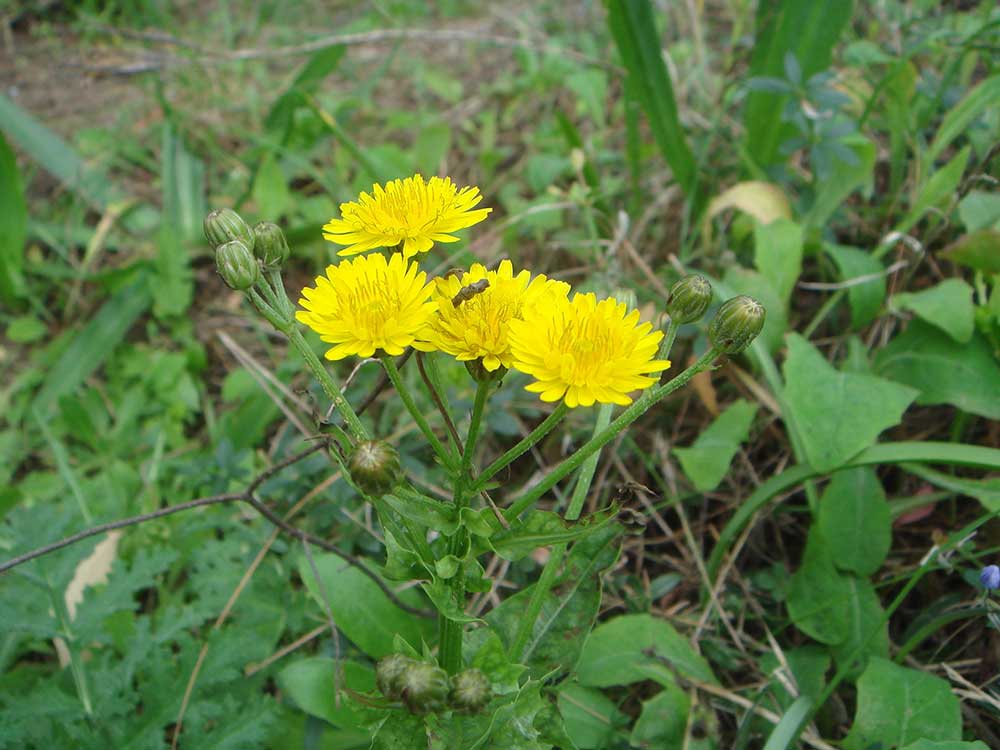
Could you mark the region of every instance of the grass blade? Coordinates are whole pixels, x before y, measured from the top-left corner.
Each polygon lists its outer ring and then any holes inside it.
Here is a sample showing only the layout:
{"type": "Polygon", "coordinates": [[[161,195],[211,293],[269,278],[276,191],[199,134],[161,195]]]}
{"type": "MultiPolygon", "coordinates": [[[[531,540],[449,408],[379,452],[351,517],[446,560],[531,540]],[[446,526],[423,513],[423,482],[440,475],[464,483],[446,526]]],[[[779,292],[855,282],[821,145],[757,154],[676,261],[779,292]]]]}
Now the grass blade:
{"type": "Polygon", "coordinates": [[[0,299],[8,304],[24,294],[24,286],[22,274],[27,227],[27,207],[14,153],[0,132],[0,197],[0,263],[0,299]]]}
{"type": "Polygon", "coordinates": [[[623,63],[627,69],[632,91],[642,106],[657,144],[687,197],[692,200],[696,198],[698,177],[696,163],[679,120],[677,106],[671,81],[665,66],[652,8],[648,0],[607,0],[608,23],[623,63]]]}

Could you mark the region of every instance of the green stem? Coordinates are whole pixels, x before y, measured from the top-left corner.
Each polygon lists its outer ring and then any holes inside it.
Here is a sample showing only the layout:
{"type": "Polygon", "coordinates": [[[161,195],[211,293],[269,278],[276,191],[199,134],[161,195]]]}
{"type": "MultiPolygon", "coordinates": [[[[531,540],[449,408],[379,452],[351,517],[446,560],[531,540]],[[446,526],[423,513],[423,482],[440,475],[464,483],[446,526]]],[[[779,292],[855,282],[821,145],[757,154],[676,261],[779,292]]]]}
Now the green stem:
{"type": "Polygon", "coordinates": [[[713,347],[689,368],[667,383],[651,388],[604,429],[549,473],[541,483],[514,500],[504,514],[508,520],[514,519],[532,505],[561,480],[581,466],[586,459],[614,438],[623,430],[635,421],[661,399],[685,385],[698,373],[708,368],[719,354],[719,350],[713,347]]]}
{"type": "Polygon", "coordinates": [[[291,327],[291,321],[281,314],[267,301],[266,301],[256,289],[250,288],[247,292],[249,298],[259,313],[277,330],[287,335],[291,327]]]}
{"type": "Polygon", "coordinates": [[[488,466],[480,473],[470,489],[470,493],[477,493],[481,491],[493,476],[526,452],[554,428],[569,411],[564,402],[560,402],[553,412],[523,439],[488,466]]]}
{"type": "Polygon", "coordinates": [[[434,433],[423,414],[417,406],[404,382],[394,361],[388,357],[382,357],[380,360],[392,384],[417,425],[433,449],[450,473],[455,473],[455,460],[452,454],[447,450],[434,433]]]}
{"type": "Polygon", "coordinates": [[[298,351],[309,368],[320,383],[324,391],[344,420],[345,424],[356,440],[367,440],[369,436],[366,429],[333,380],[330,374],[300,332],[290,321],[284,331],[290,341],[298,351]]]}
{"type": "MultiPolygon", "coordinates": [[[[540,577],[534,588],[525,613],[520,622],[510,653],[511,659],[516,663],[524,657],[524,651],[540,613],[545,600],[555,580],[567,550],[567,544],[562,543],[554,545],[540,577]]],[[[579,518],[586,498],[590,490],[600,457],[600,450],[593,453],[581,466],[570,504],[565,515],[566,521],[574,521],[579,518]]],[[[613,409],[613,404],[602,404],[598,412],[593,433],[596,436],[609,426],[613,409]]]]}
{"type": "MultiPolygon", "coordinates": [[[[467,484],[486,405],[492,384],[485,382],[479,382],[471,416],[470,424],[460,462],[460,469],[454,480],[454,502],[458,511],[465,506],[467,499],[467,484]]],[[[440,613],[439,620],[440,651],[439,656],[442,667],[450,674],[456,674],[463,666],[462,648],[465,623],[457,622],[440,613]]],[[[462,561],[457,572],[450,580],[450,594],[459,611],[464,611],[465,599],[465,565],[462,561]]],[[[458,557],[466,543],[465,530],[460,527],[451,539],[448,548],[449,553],[458,557]]]]}

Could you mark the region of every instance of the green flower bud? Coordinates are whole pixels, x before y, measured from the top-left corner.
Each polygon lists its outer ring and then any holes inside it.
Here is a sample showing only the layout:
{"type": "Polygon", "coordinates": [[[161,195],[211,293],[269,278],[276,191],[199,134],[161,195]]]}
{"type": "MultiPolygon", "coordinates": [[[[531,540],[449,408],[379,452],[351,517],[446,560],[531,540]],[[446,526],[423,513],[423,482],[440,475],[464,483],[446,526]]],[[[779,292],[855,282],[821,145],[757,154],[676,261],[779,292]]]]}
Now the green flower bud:
{"type": "Polygon", "coordinates": [[[290,252],[288,245],[282,230],[276,224],[269,222],[259,222],[253,228],[255,243],[253,249],[254,253],[263,263],[267,267],[280,267],[288,257],[290,252]]]}
{"type": "Polygon", "coordinates": [[[401,698],[410,712],[416,714],[422,714],[439,710],[445,707],[450,688],[448,676],[445,670],[433,665],[421,662],[415,662],[406,667],[400,678],[401,691],[401,698]]]}
{"type": "Polygon", "coordinates": [[[665,307],[672,320],[679,324],[695,322],[703,316],[712,299],[712,288],[710,282],[704,277],[700,275],[689,275],[676,282],[669,291],[665,307]]]}
{"type": "Polygon", "coordinates": [[[726,301],[719,309],[709,328],[708,334],[713,346],[728,354],[736,354],[746,349],[762,330],[765,320],[766,309],[756,300],[748,296],[741,295],[726,301]]]}
{"type": "Polygon", "coordinates": [[[203,223],[205,235],[211,246],[215,248],[234,240],[239,240],[252,252],[255,243],[254,234],[238,213],[228,208],[214,210],[206,216],[203,223]]]}
{"type": "Polygon", "coordinates": [[[624,303],[629,311],[636,309],[638,306],[638,298],[636,293],[632,288],[622,287],[613,291],[612,296],[618,303],[624,303]]]}
{"type": "Polygon", "coordinates": [[[485,674],[478,669],[473,668],[458,673],[452,679],[452,686],[449,698],[450,704],[453,709],[462,713],[476,713],[482,710],[490,700],[492,694],[491,685],[485,674]]]}
{"type": "Polygon", "coordinates": [[[367,495],[378,496],[384,495],[396,486],[402,478],[402,471],[398,452],[390,445],[384,441],[370,440],[358,443],[352,453],[348,463],[349,472],[355,484],[367,495]]]}
{"type": "Polygon", "coordinates": [[[227,285],[233,289],[243,291],[252,287],[259,280],[260,272],[258,263],[249,249],[242,241],[234,240],[218,246],[215,253],[217,271],[227,285]]]}
{"type": "Polygon", "coordinates": [[[383,658],[376,664],[376,684],[379,690],[388,700],[400,700],[402,693],[402,680],[405,670],[416,662],[404,654],[394,653],[383,658]]]}

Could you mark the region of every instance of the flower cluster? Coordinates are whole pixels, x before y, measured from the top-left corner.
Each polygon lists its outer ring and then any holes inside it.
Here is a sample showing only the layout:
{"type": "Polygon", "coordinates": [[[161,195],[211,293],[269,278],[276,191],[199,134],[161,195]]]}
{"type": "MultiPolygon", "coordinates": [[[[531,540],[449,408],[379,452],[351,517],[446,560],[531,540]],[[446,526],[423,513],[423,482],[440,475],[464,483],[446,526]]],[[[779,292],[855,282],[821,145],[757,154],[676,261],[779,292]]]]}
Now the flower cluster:
{"type": "Polygon", "coordinates": [[[656,358],[663,333],[640,321],[639,312],[612,298],[599,300],[592,294],[572,294],[568,284],[515,268],[507,259],[491,270],[477,263],[468,270],[429,281],[410,258],[431,248],[435,242],[456,241],[451,232],[482,221],[491,209],[474,209],[482,199],[476,187],[457,188],[450,179],[415,177],[373,186],[372,193],[362,193],[358,201],[341,204],[341,216],[324,226],[326,240],[348,246],[339,255],[353,255],[380,248],[392,248],[390,258],[375,253],[329,266],[313,287],[304,288],[297,319],[317,332],[323,341],[334,345],[325,355],[334,360],[350,356],[397,355],[410,346],[422,351],[441,351],[467,363],[474,363],[491,376],[513,368],[535,378],[526,388],[545,401],[563,400],[568,407],[608,403],[629,405],[630,393],[652,386],[671,362],[656,358]]]}

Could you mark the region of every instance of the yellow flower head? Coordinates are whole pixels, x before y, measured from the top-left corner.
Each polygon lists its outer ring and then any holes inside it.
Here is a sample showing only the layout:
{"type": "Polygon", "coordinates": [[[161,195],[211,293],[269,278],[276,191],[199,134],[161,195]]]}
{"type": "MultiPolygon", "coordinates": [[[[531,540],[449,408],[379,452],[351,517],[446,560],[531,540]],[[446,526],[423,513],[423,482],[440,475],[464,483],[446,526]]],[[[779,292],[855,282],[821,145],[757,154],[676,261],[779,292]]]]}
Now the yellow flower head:
{"type": "Polygon", "coordinates": [[[493,372],[501,367],[510,368],[512,363],[509,335],[509,322],[519,319],[533,307],[549,304],[567,296],[570,287],[566,283],[548,279],[543,274],[532,278],[529,271],[523,270],[515,276],[511,262],[504,259],[496,270],[487,270],[482,264],[474,264],[468,272],[435,280],[436,290],[437,314],[433,316],[413,347],[427,351],[441,350],[463,361],[481,360],[486,371],[493,372]]]}
{"type": "Polygon", "coordinates": [[[373,185],[372,194],[362,192],[357,202],[341,203],[341,218],[332,220],[323,227],[325,239],[346,247],[337,254],[348,256],[384,247],[395,247],[401,243],[403,255],[407,258],[430,249],[435,242],[453,242],[459,239],[450,233],[473,225],[485,219],[492,209],[473,209],[483,199],[477,187],[471,186],[460,189],[448,178],[432,177],[427,181],[419,174],[412,177],[390,181],[383,187],[378,184],[373,185]]]}
{"type": "Polygon", "coordinates": [[[655,359],[662,332],[653,330],[650,322],[639,324],[639,311],[629,313],[625,304],[611,298],[598,301],[592,293],[575,295],[572,300],[564,299],[557,303],[534,308],[523,320],[515,320],[510,324],[513,367],[537,379],[525,389],[539,394],[543,402],[564,399],[568,407],[589,406],[596,402],[626,405],[632,402],[627,393],[652,386],[657,380],[646,375],[666,370],[670,365],[669,361],[655,359]]]}
{"type": "Polygon", "coordinates": [[[374,254],[328,266],[325,276],[316,277],[316,286],[303,288],[299,305],[305,309],[296,313],[297,320],[315,330],[324,342],[335,344],[325,355],[327,359],[338,360],[353,355],[368,357],[381,350],[390,355],[399,355],[412,343],[416,334],[426,323],[436,306],[430,299],[434,287],[426,282],[426,273],[419,272],[415,262],[408,264],[401,253],[394,253],[388,261],[382,254],[374,254]]]}

